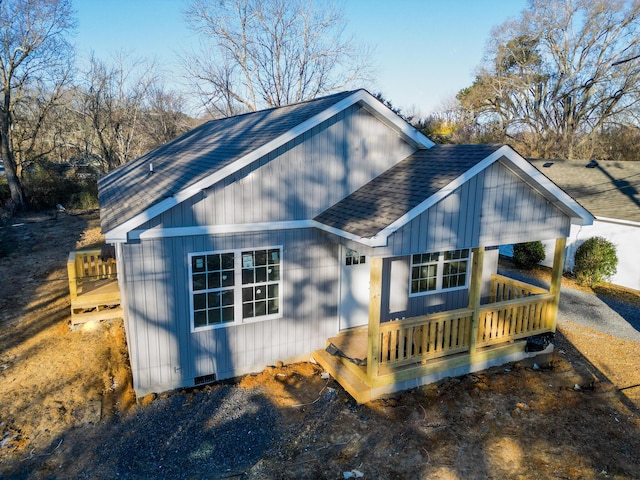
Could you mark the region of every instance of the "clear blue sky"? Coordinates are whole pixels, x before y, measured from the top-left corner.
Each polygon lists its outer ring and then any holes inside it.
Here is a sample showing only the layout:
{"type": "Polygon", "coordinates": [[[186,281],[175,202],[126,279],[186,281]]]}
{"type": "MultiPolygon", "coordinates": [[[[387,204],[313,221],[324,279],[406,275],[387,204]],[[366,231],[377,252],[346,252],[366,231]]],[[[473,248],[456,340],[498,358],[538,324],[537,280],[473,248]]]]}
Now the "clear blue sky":
{"type": "MultiPolygon", "coordinates": [[[[395,105],[407,110],[416,110],[424,115],[440,108],[445,99],[452,97],[462,88],[471,84],[474,70],[480,62],[492,27],[518,15],[526,5],[526,0],[345,0],[344,11],[348,22],[347,33],[372,47],[378,79],[368,88],[374,92],[380,91],[395,105]]],[[[168,79],[180,82],[180,74],[176,58],[194,39],[184,20],[183,11],[189,0],[74,0],[79,19],[76,40],[79,55],[86,57],[93,50],[98,57],[106,59],[115,52],[123,50],[137,56],[157,58],[169,73],[168,79]]]]}

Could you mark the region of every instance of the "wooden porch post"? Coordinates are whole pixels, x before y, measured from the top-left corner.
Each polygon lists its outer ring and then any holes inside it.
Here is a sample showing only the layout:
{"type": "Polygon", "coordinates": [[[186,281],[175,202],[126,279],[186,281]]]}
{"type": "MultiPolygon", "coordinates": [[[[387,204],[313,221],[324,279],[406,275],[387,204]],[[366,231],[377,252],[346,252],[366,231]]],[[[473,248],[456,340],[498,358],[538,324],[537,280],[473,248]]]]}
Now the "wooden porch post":
{"type": "Polygon", "coordinates": [[[473,313],[471,329],[471,337],[469,341],[469,350],[470,354],[474,354],[476,350],[476,346],[478,333],[479,315],[479,311],[481,298],[483,265],[485,248],[483,246],[473,249],[472,271],[471,274],[471,281],[469,289],[469,308],[473,309],[473,313]]]}
{"type": "Polygon", "coordinates": [[[380,324],[381,304],[383,259],[370,257],[370,294],[369,307],[368,330],[367,370],[367,375],[370,379],[374,378],[378,375],[379,365],[380,324]]]}
{"type": "Polygon", "coordinates": [[[566,238],[556,238],[553,266],[550,287],[550,293],[554,295],[554,298],[548,309],[548,318],[547,320],[549,328],[554,332],[556,331],[556,327],[558,308],[559,304],[561,283],[563,271],[566,243],[566,238]]]}

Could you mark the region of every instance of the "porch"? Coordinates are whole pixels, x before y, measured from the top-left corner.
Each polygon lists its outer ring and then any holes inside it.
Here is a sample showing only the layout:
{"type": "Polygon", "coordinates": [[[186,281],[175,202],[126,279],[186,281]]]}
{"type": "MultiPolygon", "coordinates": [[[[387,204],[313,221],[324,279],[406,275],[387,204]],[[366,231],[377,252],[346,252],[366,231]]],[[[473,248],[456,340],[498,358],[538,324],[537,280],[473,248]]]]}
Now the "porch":
{"type": "Polygon", "coordinates": [[[380,323],[380,292],[381,262],[372,258],[371,273],[371,299],[368,326],[347,331],[327,340],[328,349],[314,352],[314,359],[339,382],[358,403],[363,403],[389,393],[431,383],[448,376],[456,376],[525,358],[525,342],[519,340],[539,334],[555,332],[564,247],[564,239],[557,239],[551,287],[547,290],[497,274],[491,275],[490,295],[482,304],[480,294],[484,248],[474,249],[469,307],[449,311],[380,323]]]}
{"type": "Polygon", "coordinates": [[[120,295],[117,278],[116,262],[114,258],[105,259],[101,258],[101,249],[94,249],[75,251],[70,252],[67,264],[71,309],[71,328],[91,320],[102,320],[122,318],[122,310],[120,306],[120,295]]]}

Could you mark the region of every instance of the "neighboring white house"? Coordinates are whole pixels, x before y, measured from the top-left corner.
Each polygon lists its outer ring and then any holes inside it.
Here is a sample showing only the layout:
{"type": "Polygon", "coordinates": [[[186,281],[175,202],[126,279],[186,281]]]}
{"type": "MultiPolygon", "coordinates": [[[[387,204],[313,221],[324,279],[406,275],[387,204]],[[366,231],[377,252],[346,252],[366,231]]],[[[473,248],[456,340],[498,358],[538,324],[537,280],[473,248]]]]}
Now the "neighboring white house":
{"type": "MultiPolygon", "coordinates": [[[[529,159],[532,164],[594,215],[595,219],[593,225],[585,226],[572,225],[565,255],[565,271],[573,271],[575,253],[580,244],[589,238],[596,236],[604,237],[616,245],[619,260],[616,274],[611,279],[611,283],[640,291],[640,162],[553,160],[529,159]]],[[[547,266],[552,266],[554,241],[544,242],[547,258],[542,263],[547,266]]],[[[501,253],[510,254],[509,250],[502,248],[501,253]]]]}

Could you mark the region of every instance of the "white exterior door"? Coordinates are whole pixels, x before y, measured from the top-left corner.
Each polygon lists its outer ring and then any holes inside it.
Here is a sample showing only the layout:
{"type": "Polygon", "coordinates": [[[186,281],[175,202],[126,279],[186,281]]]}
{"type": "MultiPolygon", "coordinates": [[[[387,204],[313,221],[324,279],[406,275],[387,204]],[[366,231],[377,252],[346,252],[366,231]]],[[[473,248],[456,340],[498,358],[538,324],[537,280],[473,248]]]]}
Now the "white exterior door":
{"type": "Polygon", "coordinates": [[[340,302],[339,306],[340,330],[351,328],[368,324],[369,294],[370,271],[369,258],[355,251],[343,247],[341,250],[341,260],[342,266],[340,288],[340,302]]]}

